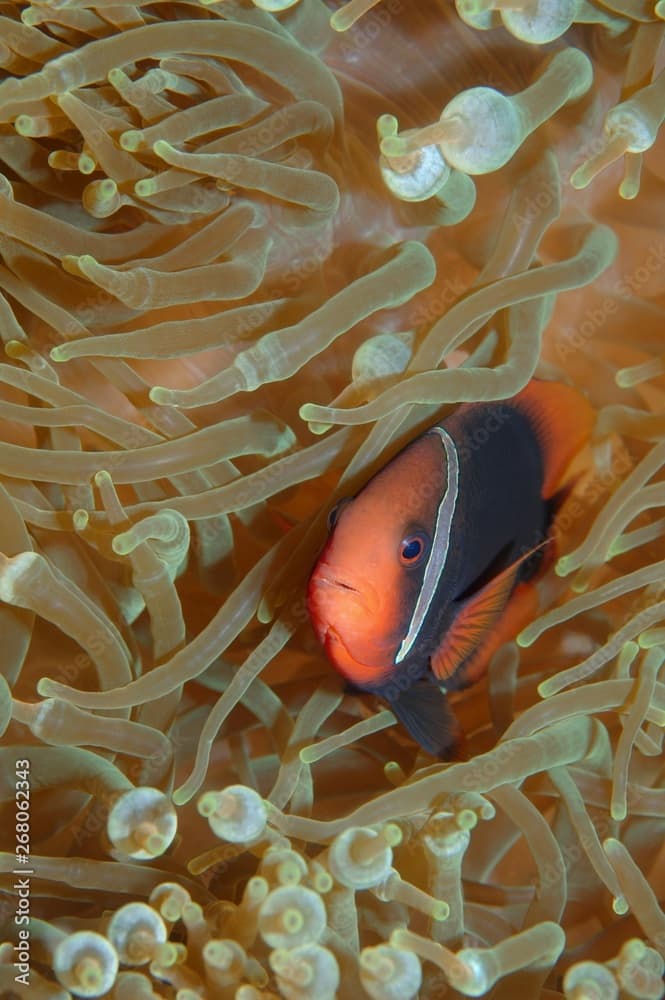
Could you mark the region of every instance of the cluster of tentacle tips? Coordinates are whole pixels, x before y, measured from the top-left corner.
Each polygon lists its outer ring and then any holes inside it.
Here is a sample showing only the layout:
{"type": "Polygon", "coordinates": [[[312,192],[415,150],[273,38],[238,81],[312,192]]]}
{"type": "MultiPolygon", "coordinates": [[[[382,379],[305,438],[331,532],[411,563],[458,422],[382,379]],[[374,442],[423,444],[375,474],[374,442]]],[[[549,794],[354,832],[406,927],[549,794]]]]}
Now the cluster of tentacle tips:
{"type": "MultiPolygon", "coordinates": [[[[463,864],[475,826],[495,818],[493,802],[475,791],[449,797],[429,816],[421,809],[397,823],[380,820],[367,827],[302,820],[283,814],[249,787],[238,785],[202,795],[198,808],[220,840],[219,846],[189,864],[191,872],[218,871],[237,862],[244,853],[256,862],[237,903],[211,899],[198,885],[153,879],[145,902],[130,902],[72,927],[33,920],[31,946],[41,962],[51,965],[61,992],[34,970],[34,997],[145,998],[176,996],[181,1000],[217,1000],[220,996],[245,1000],[334,1000],[338,997],[366,996],[375,1000],[413,1000],[420,996],[439,997],[449,990],[462,997],[482,996],[505,977],[521,975],[533,991],[560,958],[566,938],[551,909],[558,895],[544,880],[545,904],[530,903],[535,919],[520,931],[490,944],[490,926],[475,905],[463,904],[463,864]],[[425,864],[427,888],[421,889],[399,874],[394,864],[405,867],[419,859],[425,864]],[[282,831],[299,827],[291,839],[282,831]]],[[[586,959],[569,965],[563,975],[563,998],[660,998],[662,994],[663,952],[636,938],[625,942],[616,956],[603,963],[586,959]]],[[[148,817],[154,822],[155,799],[137,799],[135,790],[121,795],[108,821],[109,836],[121,826],[139,842],[148,817]]],[[[611,838],[604,844],[608,870],[622,884],[630,866],[625,849],[611,838]]],[[[517,817],[524,808],[516,788],[501,803],[517,817]]],[[[580,751],[579,735],[561,732],[561,759],[565,759],[564,740],[580,751]]],[[[416,783],[414,807],[423,806],[426,777],[416,783]]],[[[0,984],[7,983],[9,947],[4,945],[0,984]]],[[[469,784],[477,783],[481,773],[474,762],[468,764],[469,784]]],[[[387,812],[393,792],[378,801],[375,814],[387,812]]]]}

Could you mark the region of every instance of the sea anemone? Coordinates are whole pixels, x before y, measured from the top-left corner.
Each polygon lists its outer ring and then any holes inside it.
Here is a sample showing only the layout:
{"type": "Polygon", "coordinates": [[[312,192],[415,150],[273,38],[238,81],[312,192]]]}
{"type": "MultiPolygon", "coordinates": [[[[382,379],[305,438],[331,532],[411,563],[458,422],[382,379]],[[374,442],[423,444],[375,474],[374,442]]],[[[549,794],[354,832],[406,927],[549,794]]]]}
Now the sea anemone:
{"type": "MultiPolygon", "coordinates": [[[[6,355],[0,366],[0,717],[2,780],[0,997],[212,1000],[491,997],[651,1000],[665,995],[664,829],[665,625],[665,348],[665,145],[665,3],[646,0],[206,0],[118,5],[85,0],[7,1],[0,12],[0,328],[6,355]],[[538,583],[540,616],[494,655],[486,679],[453,699],[466,738],[464,758],[441,764],[420,751],[381,703],[345,690],[318,647],[306,614],[305,583],[325,535],[327,514],[410,439],[463,401],[510,398],[535,376],[574,384],[595,409],[593,441],[576,459],[574,488],[556,516],[558,562],[538,583]]],[[[493,445],[490,430],[470,444],[480,453],[493,445]]]]}

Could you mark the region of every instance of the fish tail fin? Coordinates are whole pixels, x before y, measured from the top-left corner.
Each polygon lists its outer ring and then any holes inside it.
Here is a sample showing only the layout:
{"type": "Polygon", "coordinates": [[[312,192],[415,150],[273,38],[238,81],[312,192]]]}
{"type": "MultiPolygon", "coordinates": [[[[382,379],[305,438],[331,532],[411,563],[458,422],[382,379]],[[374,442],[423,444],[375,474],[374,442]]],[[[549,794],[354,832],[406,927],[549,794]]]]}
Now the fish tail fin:
{"type": "Polygon", "coordinates": [[[543,498],[555,498],[568,480],[567,471],[576,455],[590,439],[595,420],[595,413],[590,403],[575,389],[562,383],[532,379],[522,391],[512,400],[512,404],[529,420],[542,450],[544,462],[543,498]]]}

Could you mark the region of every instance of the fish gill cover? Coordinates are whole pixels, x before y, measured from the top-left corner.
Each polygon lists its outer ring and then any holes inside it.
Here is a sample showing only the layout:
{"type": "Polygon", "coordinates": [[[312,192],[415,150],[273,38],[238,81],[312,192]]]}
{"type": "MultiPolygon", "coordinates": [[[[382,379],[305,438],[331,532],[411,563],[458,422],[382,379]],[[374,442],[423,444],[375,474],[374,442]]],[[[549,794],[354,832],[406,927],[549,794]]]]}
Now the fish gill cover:
{"type": "MultiPolygon", "coordinates": [[[[0,997],[213,1000],[372,998],[661,998],[665,945],[664,770],[665,522],[665,150],[659,128],[665,112],[663,0],[359,0],[225,0],[110,4],[86,0],[8,3],[0,6],[0,335],[0,632],[1,638],[0,997]],[[386,707],[344,690],[319,649],[304,609],[305,582],[325,536],[327,513],[417,433],[463,401],[510,398],[534,376],[568,382],[585,395],[596,411],[592,441],[577,463],[578,482],[556,519],[560,560],[539,584],[542,615],[494,655],[486,680],[455,699],[469,758],[444,765],[420,753],[386,707]]],[[[469,447],[492,448],[491,427],[469,447]]]]}

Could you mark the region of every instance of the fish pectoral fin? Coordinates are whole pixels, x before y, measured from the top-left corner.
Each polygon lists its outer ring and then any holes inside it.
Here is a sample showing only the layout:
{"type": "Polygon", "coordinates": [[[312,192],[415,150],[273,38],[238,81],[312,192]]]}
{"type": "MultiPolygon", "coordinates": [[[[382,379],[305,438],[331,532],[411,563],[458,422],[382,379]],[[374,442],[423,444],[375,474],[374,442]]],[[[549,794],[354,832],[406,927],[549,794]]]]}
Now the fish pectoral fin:
{"type": "Polygon", "coordinates": [[[459,738],[459,730],[449,707],[445,694],[429,680],[420,680],[414,682],[410,687],[395,694],[393,684],[389,688],[390,694],[385,690],[380,693],[388,702],[391,709],[397,718],[424,750],[441,759],[449,759],[459,738]]]}
{"type": "MultiPolygon", "coordinates": [[[[519,576],[520,569],[537,551],[550,543],[549,539],[530,550],[491,580],[464,604],[443,636],[439,645],[431,655],[431,668],[435,677],[443,682],[452,678],[464,663],[479,653],[498,621],[507,604],[519,576]]],[[[481,675],[486,664],[484,660],[481,667],[465,673],[463,683],[459,682],[451,687],[461,687],[473,682],[481,675]]]]}

